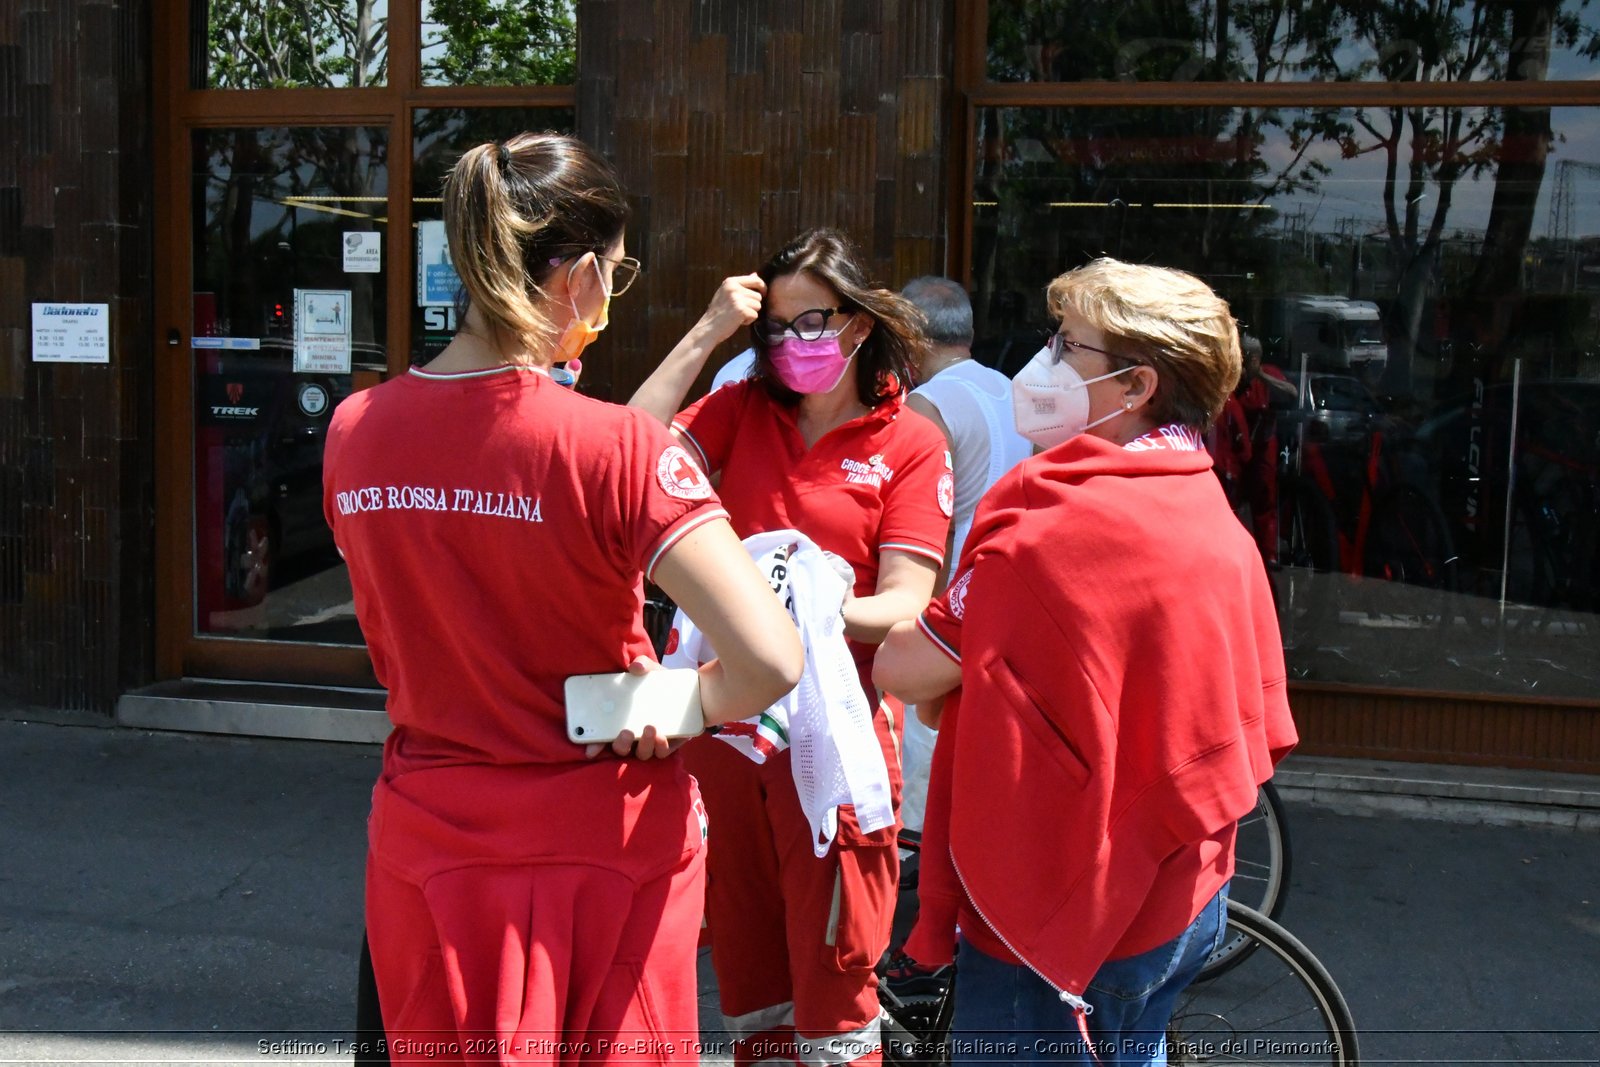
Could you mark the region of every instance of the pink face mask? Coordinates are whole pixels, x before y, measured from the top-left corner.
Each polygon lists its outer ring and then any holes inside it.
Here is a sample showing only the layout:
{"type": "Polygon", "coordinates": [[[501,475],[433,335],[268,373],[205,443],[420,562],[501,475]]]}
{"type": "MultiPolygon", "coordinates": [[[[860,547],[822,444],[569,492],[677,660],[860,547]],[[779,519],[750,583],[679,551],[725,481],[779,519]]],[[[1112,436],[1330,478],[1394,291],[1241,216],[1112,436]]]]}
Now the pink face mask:
{"type": "Polygon", "coordinates": [[[855,354],[843,355],[838,340],[840,331],[830,331],[809,342],[787,333],[780,342],[768,349],[768,357],[779,380],[790,389],[802,394],[818,394],[830,392],[841,380],[855,354]]]}

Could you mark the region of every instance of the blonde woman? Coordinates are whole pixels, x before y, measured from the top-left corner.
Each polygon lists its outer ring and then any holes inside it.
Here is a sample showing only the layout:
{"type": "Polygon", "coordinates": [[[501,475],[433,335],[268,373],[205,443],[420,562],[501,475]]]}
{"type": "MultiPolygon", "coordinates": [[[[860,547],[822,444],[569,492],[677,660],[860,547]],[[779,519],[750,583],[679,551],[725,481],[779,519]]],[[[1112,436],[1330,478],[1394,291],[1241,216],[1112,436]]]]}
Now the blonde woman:
{"type": "Polygon", "coordinates": [[[1015,1044],[1025,1059],[1129,1065],[1165,1063],[1165,1028],[1177,996],[1197,972],[1221,935],[1237,820],[1256,803],[1257,788],[1295,741],[1276,618],[1261,557],[1229,508],[1201,439],[1241,374],[1237,327],[1225,303],[1198,279],[1182,272],[1101,259],[1052,281],[1047,300],[1060,328],[1012,383],[1017,429],[1043,450],[1000,479],[981,503],[954,580],[915,622],[897,626],[879,650],[873,678],[885,689],[918,703],[960,688],[945,710],[934,757],[919,889],[925,915],[944,917],[907,950],[923,964],[948,962],[958,925],[955,1027],[979,1060],[1015,1044]]]}
{"type": "Polygon", "coordinates": [[[473,1060],[698,1062],[694,955],[703,902],[703,806],[675,748],[649,730],[602,753],[567,740],[562,687],[567,676],[646,669],[651,648],[641,621],[642,577],[658,582],[708,634],[723,658],[701,669],[700,694],[709,723],[742,718],[768,706],[798,680],[802,653],[792,624],[743,552],[711,487],[661,425],[636,411],[586,398],[551,379],[551,366],[576,359],[606,324],[611,301],[639,269],[624,253],[625,196],[610,165],[577,140],[551,134],[527,134],[467,151],[447,179],[444,211],[451,252],[470,306],[454,341],[428,365],[346,400],[332,420],[325,461],[325,509],[353,582],[356,608],[393,722],[369,822],[367,921],[391,1058],[433,1063],[473,1060]]]}

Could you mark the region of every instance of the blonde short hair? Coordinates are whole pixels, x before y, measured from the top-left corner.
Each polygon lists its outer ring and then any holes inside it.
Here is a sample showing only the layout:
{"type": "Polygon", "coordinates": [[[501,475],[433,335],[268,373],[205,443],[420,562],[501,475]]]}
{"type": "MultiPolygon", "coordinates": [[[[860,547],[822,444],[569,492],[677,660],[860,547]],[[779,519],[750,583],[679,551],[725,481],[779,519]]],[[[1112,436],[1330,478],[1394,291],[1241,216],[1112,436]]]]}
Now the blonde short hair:
{"type": "Polygon", "coordinates": [[[1056,277],[1047,288],[1048,311],[1058,320],[1070,312],[1105,334],[1109,354],[1126,364],[1143,363],[1157,371],[1158,383],[1151,414],[1161,423],[1176,422],[1198,429],[1208,428],[1241,378],[1242,358],[1238,327],[1227,303],[1198,277],[1173,269],[1134,264],[1103,257],[1056,277]]]}

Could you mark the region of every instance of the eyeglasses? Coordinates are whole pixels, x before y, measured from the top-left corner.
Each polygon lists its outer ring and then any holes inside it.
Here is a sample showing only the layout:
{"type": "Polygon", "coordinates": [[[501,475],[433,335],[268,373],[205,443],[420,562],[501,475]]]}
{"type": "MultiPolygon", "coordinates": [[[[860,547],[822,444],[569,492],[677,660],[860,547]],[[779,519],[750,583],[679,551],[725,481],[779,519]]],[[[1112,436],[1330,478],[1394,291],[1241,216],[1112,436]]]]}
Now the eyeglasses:
{"type": "MultiPolygon", "coordinates": [[[[642,264],[638,259],[631,257],[612,259],[605,257],[595,250],[596,260],[612,265],[613,271],[609,295],[615,297],[622,295],[632,286],[642,272],[642,264]]],[[[552,257],[549,262],[553,268],[568,260],[577,258],[589,251],[595,251],[593,249],[552,257]]]]}
{"type": "Polygon", "coordinates": [[[1133,362],[1105,350],[1086,345],[1072,340],[1058,332],[1051,332],[1046,343],[1051,354],[1053,362],[1060,363],[1068,348],[1079,351],[1092,352],[1103,355],[1110,359],[1127,362],[1133,362]]]}
{"type": "Polygon", "coordinates": [[[626,292],[634,283],[642,273],[642,264],[637,258],[625,257],[615,260],[597,256],[601,260],[613,266],[611,296],[616,297],[626,292]]]}
{"type": "Polygon", "coordinates": [[[769,315],[760,317],[752,328],[757,339],[764,345],[773,345],[779,343],[786,332],[792,332],[803,341],[816,341],[826,330],[829,319],[838,314],[854,314],[842,308],[816,308],[807,310],[792,320],[786,321],[769,315]]]}

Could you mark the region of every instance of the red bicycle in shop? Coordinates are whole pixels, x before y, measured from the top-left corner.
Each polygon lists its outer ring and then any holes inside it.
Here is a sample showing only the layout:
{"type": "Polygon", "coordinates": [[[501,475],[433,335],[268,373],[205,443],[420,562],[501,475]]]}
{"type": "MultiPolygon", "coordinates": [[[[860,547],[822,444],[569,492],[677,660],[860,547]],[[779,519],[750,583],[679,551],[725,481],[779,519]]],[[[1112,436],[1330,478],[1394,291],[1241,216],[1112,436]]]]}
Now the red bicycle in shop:
{"type": "MultiPolygon", "coordinates": [[[[1334,620],[1348,607],[1361,613],[1370,623],[1412,629],[1437,627],[1451,619],[1458,561],[1449,525],[1434,498],[1421,488],[1429,468],[1425,454],[1394,428],[1371,428],[1375,415],[1362,420],[1357,431],[1335,439],[1327,422],[1314,417],[1300,420],[1284,453],[1279,485],[1279,600],[1290,644],[1301,630],[1334,620]]],[[[1330,402],[1316,397],[1317,375],[1308,383],[1310,407],[1330,402]]]]}

